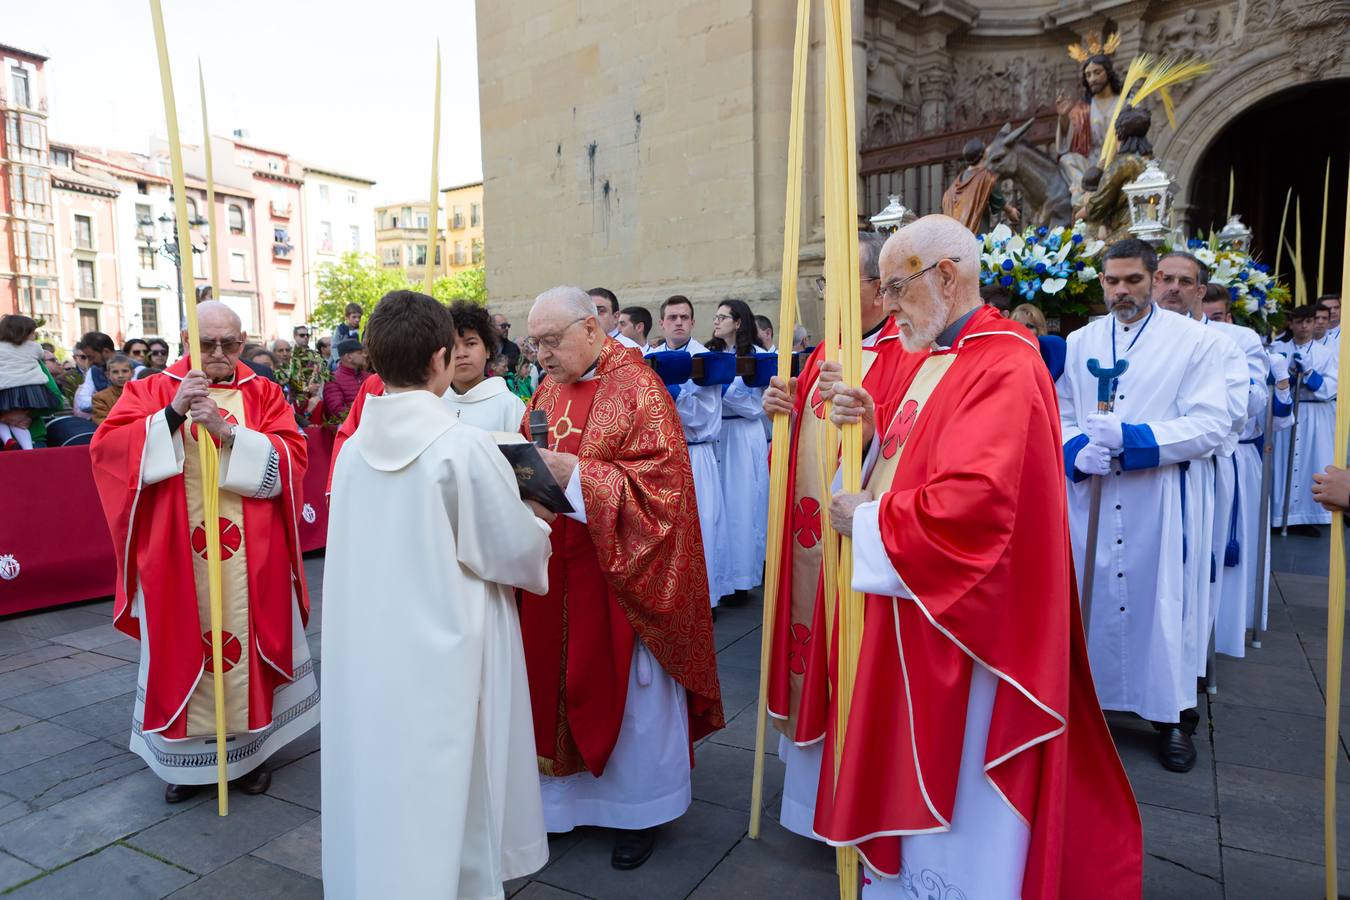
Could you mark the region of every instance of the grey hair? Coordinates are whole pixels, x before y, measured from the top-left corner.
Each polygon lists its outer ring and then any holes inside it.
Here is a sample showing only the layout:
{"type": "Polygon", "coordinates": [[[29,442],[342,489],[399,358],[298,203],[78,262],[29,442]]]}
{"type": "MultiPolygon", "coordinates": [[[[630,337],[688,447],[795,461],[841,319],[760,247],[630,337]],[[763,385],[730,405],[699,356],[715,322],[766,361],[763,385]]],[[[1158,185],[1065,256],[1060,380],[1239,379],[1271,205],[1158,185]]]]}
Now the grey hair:
{"type": "Polygon", "coordinates": [[[793,332],[793,343],[799,343],[807,339],[810,334],[804,325],[799,323],[795,325],[793,332]]]}
{"type": "Polygon", "coordinates": [[[860,274],[862,278],[880,279],[879,261],[882,249],[886,241],[887,235],[876,232],[860,231],[858,237],[860,274]]]}
{"type": "Polygon", "coordinates": [[[596,313],[594,302],[585,290],[574,286],[557,286],[545,291],[537,296],[531,308],[531,314],[543,307],[549,307],[558,310],[573,318],[594,317],[596,313]]]}
{"type": "Polygon", "coordinates": [[[1199,285],[1208,285],[1209,269],[1207,265],[1197,257],[1189,252],[1181,251],[1171,251],[1161,256],[1160,259],[1175,258],[1183,258],[1193,263],[1197,269],[1198,275],[1197,281],[1199,285]]]}
{"type": "Polygon", "coordinates": [[[278,345],[285,342],[289,347],[292,342],[280,338],[271,340],[267,343],[266,347],[269,352],[274,352],[278,349],[278,345]]]}

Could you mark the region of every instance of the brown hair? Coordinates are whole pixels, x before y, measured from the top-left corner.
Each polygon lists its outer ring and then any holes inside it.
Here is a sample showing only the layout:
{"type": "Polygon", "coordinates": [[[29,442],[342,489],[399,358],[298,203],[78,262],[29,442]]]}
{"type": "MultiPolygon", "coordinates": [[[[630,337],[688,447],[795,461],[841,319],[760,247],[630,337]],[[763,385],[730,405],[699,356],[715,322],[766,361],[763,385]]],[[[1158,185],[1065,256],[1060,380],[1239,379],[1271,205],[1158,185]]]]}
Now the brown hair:
{"type": "Polygon", "coordinates": [[[409,290],[388,292],[379,302],[366,323],[365,344],[372,367],[389,386],[406,387],[426,383],[429,359],[438,353],[448,353],[456,337],[455,320],[449,309],[428,295],[409,290]]]}
{"type": "Polygon", "coordinates": [[[34,336],[37,326],[36,321],[28,316],[11,314],[0,317],[0,340],[16,345],[21,345],[34,336]]]}

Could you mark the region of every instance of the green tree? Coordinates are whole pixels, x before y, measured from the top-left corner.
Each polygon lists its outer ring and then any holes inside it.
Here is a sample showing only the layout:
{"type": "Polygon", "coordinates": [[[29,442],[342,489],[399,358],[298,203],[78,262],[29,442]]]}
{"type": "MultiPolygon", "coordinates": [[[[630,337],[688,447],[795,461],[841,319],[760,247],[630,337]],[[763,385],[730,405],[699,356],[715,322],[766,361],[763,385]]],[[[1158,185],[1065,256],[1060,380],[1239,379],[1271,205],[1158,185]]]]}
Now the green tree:
{"type": "Polygon", "coordinates": [[[318,327],[332,329],[342,320],[345,307],[350,302],[361,306],[367,316],[381,298],[391,291],[411,288],[403,269],[384,269],[373,256],[350,252],[343,255],[340,262],[320,264],[317,273],[317,285],[318,299],[311,313],[311,324],[318,327]]]}
{"type": "Polygon", "coordinates": [[[460,299],[468,300],[481,304],[487,304],[487,295],[484,265],[478,265],[452,275],[442,276],[433,282],[431,295],[444,304],[460,299]]]}

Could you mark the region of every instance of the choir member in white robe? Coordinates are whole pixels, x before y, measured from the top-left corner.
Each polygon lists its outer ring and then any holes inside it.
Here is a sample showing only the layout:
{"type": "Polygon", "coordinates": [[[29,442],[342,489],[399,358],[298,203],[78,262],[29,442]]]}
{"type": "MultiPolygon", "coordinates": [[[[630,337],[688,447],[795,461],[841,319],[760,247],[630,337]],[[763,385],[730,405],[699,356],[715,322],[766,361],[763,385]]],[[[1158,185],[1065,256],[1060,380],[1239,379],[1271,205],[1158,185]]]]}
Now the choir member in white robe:
{"type": "Polygon", "coordinates": [[[1196,610],[1185,608],[1183,469],[1214,454],[1231,427],[1222,359],[1214,342],[1202,340],[1204,325],[1158,309],[1150,299],[1156,260],[1152,247],[1129,239],[1108,248],[1101,277],[1110,314],[1069,335],[1065,371],[1057,383],[1068,485],[1071,535],[1080,588],[1085,558],[1092,476],[1103,478],[1088,645],[1093,675],[1103,709],[1131,711],[1160,725],[1163,763],[1183,772],[1195,762],[1190,734],[1195,728],[1196,673],[1184,639],[1188,629],[1198,630],[1196,610]],[[1115,385],[1113,413],[1097,414],[1098,381],[1087,369],[1087,360],[1096,359],[1105,369],[1126,358],[1130,366],[1115,385]]]}
{"type": "MultiPolygon", "coordinates": [[[[719,589],[724,598],[731,594],[735,602],[745,602],[747,592],[759,586],[763,579],[766,544],[768,499],[768,446],[764,424],[767,420],[762,408],[763,389],[747,387],[743,377],[737,376],[722,395],[722,428],[717,450],[723,497],[722,535],[719,540],[719,589]]],[[[725,342],[729,350],[740,356],[753,356],[759,349],[755,344],[756,330],[754,317],[745,301],[734,300],[721,303],[714,319],[714,336],[725,342]]]]}
{"type": "MultiPolygon", "coordinates": [[[[1235,326],[1215,324],[1201,331],[1199,339],[1214,342],[1223,360],[1228,412],[1231,424],[1221,446],[1210,459],[1193,464],[1188,473],[1187,540],[1191,596],[1185,605],[1196,608],[1195,630],[1186,634],[1199,678],[1207,675],[1210,643],[1218,615],[1236,487],[1235,455],[1256,394],[1246,353],[1233,336],[1243,330],[1235,326]]],[[[1209,326],[1201,305],[1207,291],[1208,267],[1198,258],[1181,250],[1160,257],[1152,294],[1157,306],[1209,326]]],[[[1259,345],[1253,351],[1261,356],[1259,345]]]]}
{"type": "Polygon", "coordinates": [[[448,347],[454,340],[453,323],[444,307],[427,296],[401,291],[382,300],[367,323],[366,346],[387,387],[385,395],[367,397],[361,424],[335,463],[324,585],[323,872],[327,897],[424,897],[501,898],[503,881],[535,872],[547,862],[548,848],[535,765],[529,695],[514,587],[545,591],[550,550],[549,529],[520,498],[513,471],[486,432],[460,422],[438,397],[449,384],[448,347]]]}
{"type": "Polygon", "coordinates": [[[1289,495],[1288,524],[1292,526],[1316,526],[1330,523],[1330,513],[1311,498],[1311,477],[1333,462],[1335,417],[1334,402],[1337,390],[1337,356],[1313,340],[1313,307],[1306,305],[1290,311],[1289,320],[1292,340],[1275,342],[1271,348],[1289,361],[1291,374],[1301,370],[1302,378],[1296,413],[1296,426],[1289,431],[1277,433],[1274,460],[1274,488],[1272,494],[1272,527],[1283,526],[1283,509],[1291,436],[1294,443],[1293,477],[1289,495]]]}
{"type": "MultiPolygon", "coordinates": [[[[718,468],[716,445],[722,430],[723,398],[719,385],[700,386],[691,380],[674,387],[676,408],[683,425],[692,468],[708,578],[711,608],[716,608],[722,592],[718,577],[721,571],[718,560],[724,549],[717,544],[722,530],[723,504],[721,476],[718,468]]],[[[682,351],[693,355],[708,352],[705,346],[691,337],[694,324],[693,304],[683,295],[675,295],[663,302],[660,313],[665,342],[647,352],[682,351]]]]}
{"type": "Polygon", "coordinates": [[[500,333],[492,323],[485,306],[469,301],[457,301],[449,307],[455,320],[457,335],[452,353],[453,379],[443,398],[455,416],[461,421],[487,431],[515,433],[519,429],[525,410],[523,401],[511,392],[503,377],[485,377],[487,364],[498,352],[500,333]]]}
{"type": "Polygon", "coordinates": [[[644,353],[644,347],[621,330],[619,321],[620,317],[619,301],[616,295],[607,288],[597,287],[590,290],[589,295],[595,306],[597,319],[609,337],[613,338],[623,346],[644,353]]]}

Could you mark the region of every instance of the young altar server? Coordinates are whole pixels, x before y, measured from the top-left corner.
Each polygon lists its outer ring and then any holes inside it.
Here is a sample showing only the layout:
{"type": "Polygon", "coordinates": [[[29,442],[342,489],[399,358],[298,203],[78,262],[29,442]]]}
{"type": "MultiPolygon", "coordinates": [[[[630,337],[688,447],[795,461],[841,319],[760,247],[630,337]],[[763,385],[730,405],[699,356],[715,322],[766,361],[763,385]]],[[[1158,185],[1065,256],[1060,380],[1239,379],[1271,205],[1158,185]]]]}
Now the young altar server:
{"type": "Polygon", "coordinates": [[[514,586],[541,594],[547,590],[550,515],[521,501],[513,471],[485,431],[462,423],[441,398],[451,383],[455,323],[449,310],[427,295],[399,290],[383,297],[367,324],[366,345],[386,391],[365,401],[361,428],[352,435],[334,470],[325,580],[324,713],[322,776],[324,881],[328,897],[502,897],[502,881],[530,874],[546,864],[548,853],[534,753],[532,718],[514,586]]]}

